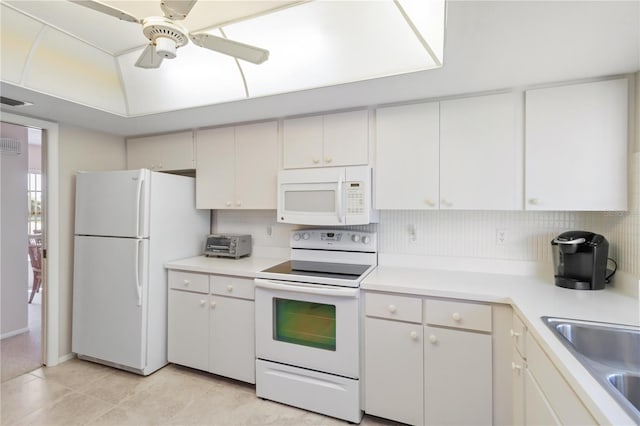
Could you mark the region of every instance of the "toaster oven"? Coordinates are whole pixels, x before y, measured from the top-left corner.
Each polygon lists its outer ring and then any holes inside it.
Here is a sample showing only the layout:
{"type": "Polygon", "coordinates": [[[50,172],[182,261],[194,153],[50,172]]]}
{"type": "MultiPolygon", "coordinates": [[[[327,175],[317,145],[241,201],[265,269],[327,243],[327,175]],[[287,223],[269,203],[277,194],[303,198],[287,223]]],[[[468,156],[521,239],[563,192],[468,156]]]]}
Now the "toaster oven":
{"type": "Polygon", "coordinates": [[[250,255],[252,246],[251,235],[245,234],[236,234],[224,233],[222,234],[212,234],[207,237],[206,241],[204,255],[210,257],[216,256],[219,257],[225,257],[238,258],[250,255]]]}

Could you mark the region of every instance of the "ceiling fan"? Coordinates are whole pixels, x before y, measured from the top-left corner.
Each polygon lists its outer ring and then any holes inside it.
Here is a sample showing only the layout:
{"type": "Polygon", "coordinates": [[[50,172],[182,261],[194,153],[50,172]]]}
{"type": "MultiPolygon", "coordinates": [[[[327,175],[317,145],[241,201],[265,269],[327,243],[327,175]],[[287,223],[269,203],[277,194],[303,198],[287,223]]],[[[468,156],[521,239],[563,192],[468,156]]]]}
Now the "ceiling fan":
{"type": "Polygon", "coordinates": [[[176,49],[187,44],[190,39],[195,45],[257,64],[264,62],[268,59],[269,51],[264,49],[213,35],[205,32],[191,33],[177,21],[184,20],[198,0],[161,0],[161,6],[164,16],[152,16],[140,19],[124,11],[96,0],[69,0],[72,2],[125,21],[141,24],[143,33],[150,43],[144,50],[134,65],[141,68],[159,68],[163,59],[171,59],[176,58],[176,49]]]}

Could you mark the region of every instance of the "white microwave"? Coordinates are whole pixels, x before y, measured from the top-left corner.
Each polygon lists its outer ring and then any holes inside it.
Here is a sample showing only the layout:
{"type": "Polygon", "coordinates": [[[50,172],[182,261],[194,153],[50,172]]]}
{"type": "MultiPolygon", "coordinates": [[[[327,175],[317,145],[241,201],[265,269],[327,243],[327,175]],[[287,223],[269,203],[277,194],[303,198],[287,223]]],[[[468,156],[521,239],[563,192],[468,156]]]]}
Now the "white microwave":
{"type": "Polygon", "coordinates": [[[378,221],[378,213],[372,209],[372,169],[368,166],[354,166],[350,167],[339,167],[287,170],[280,171],[278,175],[278,195],[277,222],[306,225],[320,225],[324,226],[357,225],[367,224],[378,221]]]}

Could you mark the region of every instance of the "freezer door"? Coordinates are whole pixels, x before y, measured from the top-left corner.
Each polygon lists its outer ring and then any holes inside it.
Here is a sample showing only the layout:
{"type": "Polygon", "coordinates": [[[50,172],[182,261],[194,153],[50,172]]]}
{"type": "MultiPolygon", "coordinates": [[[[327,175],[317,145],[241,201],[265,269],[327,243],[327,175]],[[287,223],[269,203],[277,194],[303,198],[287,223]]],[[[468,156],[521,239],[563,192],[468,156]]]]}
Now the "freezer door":
{"type": "Polygon", "coordinates": [[[135,170],[79,173],[76,177],[76,200],[75,235],[88,235],[144,238],[149,236],[149,200],[151,175],[148,169],[135,170]]]}
{"type": "Polygon", "coordinates": [[[76,236],[74,251],[73,317],[72,352],[137,369],[145,368],[147,357],[147,327],[148,261],[149,241],[145,239],[134,239],[76,236]]]}

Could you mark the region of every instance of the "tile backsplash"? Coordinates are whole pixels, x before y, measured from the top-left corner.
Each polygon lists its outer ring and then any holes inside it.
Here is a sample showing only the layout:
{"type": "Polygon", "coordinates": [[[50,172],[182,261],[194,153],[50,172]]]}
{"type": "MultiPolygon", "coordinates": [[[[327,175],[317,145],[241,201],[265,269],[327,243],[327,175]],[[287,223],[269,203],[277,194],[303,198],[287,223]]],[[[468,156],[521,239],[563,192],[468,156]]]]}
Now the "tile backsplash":
{"type": "MultiPolygon", "coordinates": [[[[550,240],[559,233],[570,230],[585,230],[603,234],[610,243],[609,256],[617,261],[618,269],[640,277],[640,153],[636,153],[630,165],[630,195],[628,212],[557,212],[521,211],[380,211],[380,223],[352,228],[364,230],[374,230],[378,232],[380,253],[467,258],[527,261],[550,264],[551,260],[550,240]]],[[[275,211],[217,211],[215,225],[216,232],[244,232],[252,234],[255,246],[281,248],[287,248],[289,233],[296,226],[276,223],[275,211]]]]}

